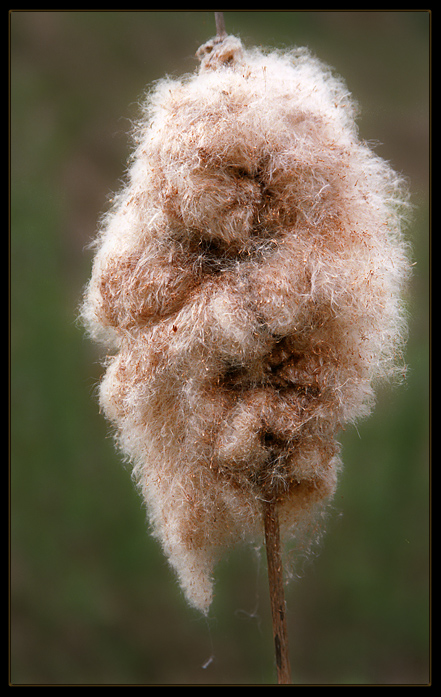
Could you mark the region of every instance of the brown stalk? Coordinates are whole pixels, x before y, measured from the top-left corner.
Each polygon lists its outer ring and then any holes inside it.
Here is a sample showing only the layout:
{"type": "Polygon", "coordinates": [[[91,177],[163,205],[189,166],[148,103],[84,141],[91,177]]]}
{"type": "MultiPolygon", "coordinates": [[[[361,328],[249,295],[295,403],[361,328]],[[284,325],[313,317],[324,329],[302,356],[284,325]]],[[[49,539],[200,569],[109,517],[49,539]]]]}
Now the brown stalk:
{"type": "Polygon", "coordinates": [[[215,19],[217,36],[220,40],[221,39],[225,38],[227,36],[223,14],[223,12],[215,12],[215,19]]]}
{"type": "Polygon", "coordinates": [[[264,521],[268,574],[269,592],[270,596],[275,654],[277,668],[278,684],[291,684],[291,672],[290,668],[286,614],[286,607],[283,580],[283,573],[281,553],[279,523],[276,505],[273,501],[264,501],[264,521]]]}
{"type": "MultiPolygon", "coordinates": [[[[283,583],[283,573],[281,553],[279,523],[276,505],[273,501],[264,501],[264,523],[268,573],[269,591],[270,596],[275,654],[277,668],[278,684],[291,684],[291,674],[289,656],[286,616],[286,607],[283,583]]],[[[221,42],[227,35],[224,19],[223,12],[215,12],[217,39],[221,42]]]]}

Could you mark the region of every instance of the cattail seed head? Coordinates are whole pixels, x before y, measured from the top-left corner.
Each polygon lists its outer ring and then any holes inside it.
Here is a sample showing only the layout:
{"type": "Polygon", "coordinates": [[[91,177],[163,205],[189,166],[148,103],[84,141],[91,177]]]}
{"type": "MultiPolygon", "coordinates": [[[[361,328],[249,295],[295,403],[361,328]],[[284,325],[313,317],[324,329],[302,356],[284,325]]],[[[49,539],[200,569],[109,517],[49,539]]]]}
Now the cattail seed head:
{"type": "Polygon", "coordinates": [[[408,200],[401,178],[357,136],[355,105],[343,82],[305,50],[279,51],[246,50],[236,37],[212,40],[199,49],[200,69],[192,75],[158,81],[145,102],[126,183],[103,222],[97,241],[91,279],[85,293],[82,314],[92,336],[114,350],[100,386],[100,405],[116,431],[119,447],[132,460],[134,476],[143,494],[154,534],[159,538],[190,602],[205,612],[211,604],[213,566],[224,549],[238,541],[262,537],[262,500],[277,502],[283,539],[295,534],[303,519],[334,494],[340,462],[337,434],[341,426],[367,415],[372,408],[376,383],[398,371],[407,328],[402,296],[409,276],[408,250],[401,234],[408,200]]]}

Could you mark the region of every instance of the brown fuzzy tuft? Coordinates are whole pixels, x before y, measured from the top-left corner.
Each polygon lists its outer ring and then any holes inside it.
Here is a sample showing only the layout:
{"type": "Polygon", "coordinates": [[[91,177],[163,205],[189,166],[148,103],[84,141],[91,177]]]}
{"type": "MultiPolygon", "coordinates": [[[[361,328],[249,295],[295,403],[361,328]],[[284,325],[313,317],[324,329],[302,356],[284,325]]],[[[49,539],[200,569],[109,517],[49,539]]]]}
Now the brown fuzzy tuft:
{"type": "Polygon", "coordinates": [[[262,500],[278,501],[283,539],[295,534],[302,519],[334,493],[340,461],[336,435],[341,425],[367,415],[372,407],[375,383],[395,372],[407,331],[402,299],[410,265],[401,230],[407,203],[401,179],[357,137],[354,105],[343,83],[304,49],[287,52],[246,51],[234,36],[212,41],[200,49],[201,67],[194,75],[160,81],[145,102],[128,179],[98,235],[92,276],[85,294],[82,314],[92,336],[115,349],[100,388],[101,408],[115,427],[120,447],[130,458],[153,525],[191,603],[206,612],[211,602],[213,564],[224,549],[235,542],[262,536],[262,500]]]}

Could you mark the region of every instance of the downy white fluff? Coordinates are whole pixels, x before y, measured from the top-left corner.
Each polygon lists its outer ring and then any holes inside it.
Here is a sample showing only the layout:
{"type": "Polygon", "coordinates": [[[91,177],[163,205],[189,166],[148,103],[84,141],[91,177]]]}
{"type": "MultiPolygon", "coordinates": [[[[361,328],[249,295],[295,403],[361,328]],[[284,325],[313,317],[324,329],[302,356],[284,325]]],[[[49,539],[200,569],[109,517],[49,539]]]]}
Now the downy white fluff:
{"type": "Polygon", "coordinates": [[[84,297],[82,315],[91,335],[112,350],[100,388],[100,406],[114,427],[119,446],[133,464],[133,473],[145,500],[154,535],[158,536],[190,602],[206,613],[212,600],[212,575],[215,562],[225,548],[240,541],[262,538],[261,504],[265,498],[277,502],[283,540],[294,536],[306,517],[334,494],[340,462],[337,434],[341,426],[367,415],[372,407],[376,383],[402,369],[402,350],[407,330],[403,299],[410,264],[401,230],[408,200],[401,178],[358,137],[355,105],[343,82],[304,49],[289,51],[245,50],[238,38],[228,36],[222,41],[214,39],[199,49],[200,67],[193,75],[158,81],[147,96],[137,130],[127,181],[104,220],[96,241],[92,275],[84,297]]]}

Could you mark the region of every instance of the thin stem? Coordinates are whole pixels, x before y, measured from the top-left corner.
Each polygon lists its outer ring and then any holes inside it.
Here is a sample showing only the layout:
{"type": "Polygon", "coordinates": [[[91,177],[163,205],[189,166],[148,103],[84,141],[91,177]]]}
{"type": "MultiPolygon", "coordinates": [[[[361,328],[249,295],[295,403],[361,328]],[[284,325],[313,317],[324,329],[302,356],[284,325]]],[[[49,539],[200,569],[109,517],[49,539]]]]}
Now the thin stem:
{"type": "Polygon", "coordinates": [[[215,16],[216,28],[217,36],[219,39],[223,39],[227,36],[224,19],[223,12],[214,12],[215,16]]]}
{"type": "Polygon", "coordinates": [[[282,561],[281,556],[279,523],[277,510],[274,502],[264,502],[264,516],[265,536],[268,570],[268,577],[273,629],[273,633],[278,679],[278,684],[291,684],[291,674],[289,658],[285,595],[284,596],[282,561]]]}

